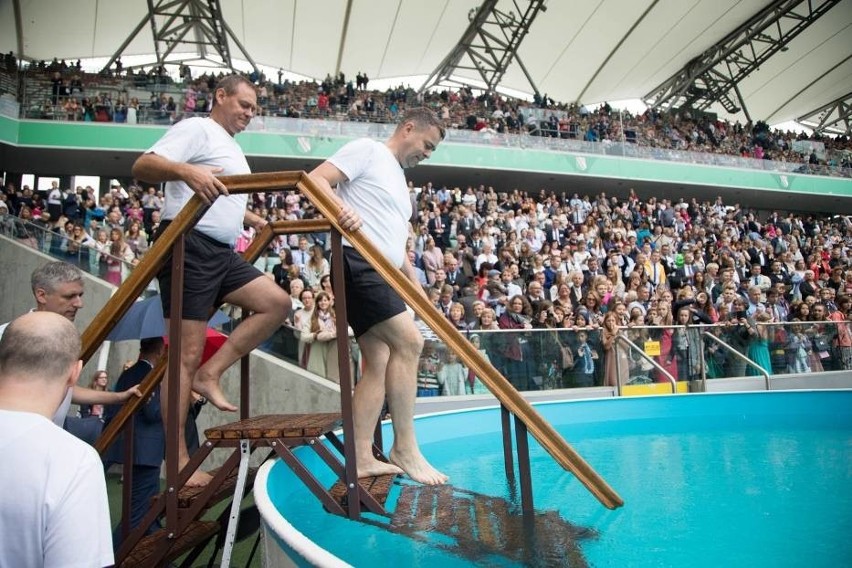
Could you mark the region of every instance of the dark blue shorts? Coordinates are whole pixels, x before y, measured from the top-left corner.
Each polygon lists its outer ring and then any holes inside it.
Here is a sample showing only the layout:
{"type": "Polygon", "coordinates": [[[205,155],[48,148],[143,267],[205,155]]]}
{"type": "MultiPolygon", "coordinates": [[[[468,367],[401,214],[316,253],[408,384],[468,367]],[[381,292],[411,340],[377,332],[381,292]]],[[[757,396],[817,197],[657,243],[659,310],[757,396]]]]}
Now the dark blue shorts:
{"type": "MultiPolygon", "coordinates": [[[[241,288],[256,278],[264,276],[261,272],[232,250],[231,247],[193,229],[186,235],[185,244],[184,280],[182,318],[186,320],[207,321],[211,316],[212,310],[222,304],[225,296],[241,288]]],[[[171,255],[158,274],[164,317],[170,319],[171,309],[171,255]]],[[[162,232],[169,222],[162,222],[158,232],[162,232]]]]}
{"type": "Polygon", "coordinates": [[[357,337],[362,335],[375,325],[406,311],[406,305],[402,299],[384,280],[380,274],[352,247],[343,247],[345,285],[347,316],[348,322],[357,337]]]}

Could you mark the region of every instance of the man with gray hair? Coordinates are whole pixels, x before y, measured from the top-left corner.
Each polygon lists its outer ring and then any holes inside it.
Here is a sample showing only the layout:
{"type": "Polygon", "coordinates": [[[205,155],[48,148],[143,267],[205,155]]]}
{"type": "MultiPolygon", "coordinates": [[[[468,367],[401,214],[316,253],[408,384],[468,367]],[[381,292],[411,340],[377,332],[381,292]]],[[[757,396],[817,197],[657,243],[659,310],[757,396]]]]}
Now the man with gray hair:
{"type": "Polygon", "coordinates": [[[114,562],[106,487],[101,459],[92,447],[52,424],[50,420],[68,391],[77,383],[82,367],[78,357],[81,345],[79,335],[70,321],[54,313],[33,311],[11,322],[0,342],[0,429],[3,433],[4,460],[0,460],[0,484],[4,489],[4,496],[0,503],[0,532],[3,536],[3,545],[0,549],[0,566],[110,566],[114,562]]]}
{"type": "MultiPolygon", "coordinates": [[[[31,276],[32,291],[36,304],[32,312],[48,312],[60,315],[70,322],[74,321],[78,310],[83,307],[84,284],[82,271],[73,265],[60,261],[52,261],[36,269],[31,276]]],[[[98,391],[74,384],[73,388],[69,388],[63,401],[56,410],[53,420],[59,427],[63,426],[71,404],[85,405],[104,404],[121,404],[133,396],[142,396],[137,386],[122,392],[98,391]]],[[[2,324],[0,328],[0,339],[3,335],[8,324],[2,324]]]]}

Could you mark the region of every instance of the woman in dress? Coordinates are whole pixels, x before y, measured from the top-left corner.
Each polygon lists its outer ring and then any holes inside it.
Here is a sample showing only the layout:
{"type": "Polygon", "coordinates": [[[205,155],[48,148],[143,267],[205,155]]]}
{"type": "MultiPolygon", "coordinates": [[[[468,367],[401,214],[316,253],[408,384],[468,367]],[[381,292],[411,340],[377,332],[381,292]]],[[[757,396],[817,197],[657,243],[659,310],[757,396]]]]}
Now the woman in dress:
{"type": "Polygon", "coordinates": [[[433,238],[428,237],[422,255],[422,260],[428,284],[432,286],[435,281],[436,272],[440,269],[444,269],[444,256],[442,250],[436,244],[433,238]]]}
{"type": "Polygon", "coordinates": [[[304,269],[305,286],[319,291],[320,286],[320,282],[323,276],[330,274],[330,268],[329,263],[324,256],[322,247],[319,245],[313,245],[310,250],[310,257],[304,269]]]}
{"type": "Polygon", "coordinates": [[[132,97],[129,102],[127,106],[127,111],[126,124],[137,124],[138,117],[139,103],[138,98],[132,97]]]}
{"type": "Polygon", "coordinates": [[[143,229],[140,221],[132,221],[129,226],[125,236],[125,241],[133,252],[136,259],[141,259],[142,257],[148,249],[148,238],[143,229]]]}
{"type": "MultiPolygon", "coordinates": [[[[771,314],[765,311],[761,311],[756,314],[749,326],[749,334],[751,338],[748,344],[747,357],[753,362],[768,373],[772,374],[771,358],[768,345],[768,340],[770,331],[770,327],[766,325],[761,325],[771,322],[772,318],[771,314]]],[[[746,376],[761,376],[762,374],[752,365],[748,365],[746,372],[746,376]]]]}
{"type": "Polygon", "coordinates": [[[124,240],[123,234],[120,229],[115,228],[110,231],[110,238],[111,242],[106,260],[106,280],[114,285],[119,286],[125,273],[129,271],[130,264],[134,259],[133,251],[124,240]]]}
{"type": "Polygon", "coordinates": [[[619,333],[618,314],[614,311],[610,311],[603,318],[601,337],[602,346],[605,354],[604,361],[604,386],[626,385],[629,379],[629,360],[627,348],[617,340],[619,333]]]}
{"type": "Polygon", "coordinates": [[[331,298],[324,292],[316,293],[315,307],[311,316],[303,325],[302,339],[311,346],[307,359],[306,369],[332,381],[339,382],[339,371],[337,361],[337,332],[335,315],[332,306],[331,298]]]}
{"type": "MultiPolygon", "coordinates": [[[[674,361],[673,344],[673,327],[674,322],[670,304],[661,303],[657,300],[651,306],[646,317],[650,326],[656,326],[649,331],[649,337],[660,342],[660,355],[656,357],[656,361],[662,366],[664,370],[678,380],[678,368],[674,361]]],[[[655,371],[655,382],[667,383],[669,379],[662,373],[655,371]]]]}

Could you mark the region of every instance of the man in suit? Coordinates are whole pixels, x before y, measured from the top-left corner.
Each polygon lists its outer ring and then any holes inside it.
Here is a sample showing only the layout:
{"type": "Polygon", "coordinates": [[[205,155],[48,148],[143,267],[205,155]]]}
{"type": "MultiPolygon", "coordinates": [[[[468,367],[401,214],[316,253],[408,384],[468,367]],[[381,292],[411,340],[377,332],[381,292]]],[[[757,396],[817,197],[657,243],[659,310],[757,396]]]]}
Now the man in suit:
{"type": "MultiPolygon", "coordinates": [[[[133,458],[130,521],[131,530],[137,526],[148,511],[152,498],[159,493],[161,465],[165,455],[165,435],[162,422],[159,389],[157,389],[134,416],[133,443],[133,458]]],[[[153,368],[164,353],[165,349],[163,338],[156,338],[141,339],[139,360],[121,374],[116,383],[116,389],[126,389],[139,384],[153,368]]],[[[124,440],[123,435],[110,447],[105,461],[109,463],[124,463],[124,440]]],[[[108,424],[122,407],[112,405],[107,407],[105,420],[108,424]]],[[[116,548],[121,543],[121,523],[114,531],[114,541],[116,548]]],[[[158,524],[154,523],[146,530],[148,535],[159,529],[158,524]]]]}
{"type": "Polygon", "coordinates": [[[477,222],[471,209],[462,207],[460,209],[460,218],[457,225],[457,234],[463,235],[467,238],[470,238],[473,232],[477,227],[477,222]]]}
{"type": "Polygon", "coordinates": [[[544,231],[546,242],[550,244],[552,248],[561,248],[566,244],[567,240],[565,235],[565,231],[559,218],[553,218],[551,223],[547,224],[544,231]]]}
{"type": "Polygon", "coordinates": [[[766,293],[772,286],[772,282],[770,278],[762,274],[762,265],[756,262],[751,265],[748,280],[748,285],[758,287],[760,291],[760,301],[765,303],[766,297],[766,293]]]}
{"type": "Polygon", "coordinates": [[[467,285],[468,279],[463,270],[459,267],[459,263],[456,257],[451,254],[447,254],[445,260],[446,283],[453,287],[454,292],[453,297],[456,301],[459,298],[461,290],[467,285]]]}

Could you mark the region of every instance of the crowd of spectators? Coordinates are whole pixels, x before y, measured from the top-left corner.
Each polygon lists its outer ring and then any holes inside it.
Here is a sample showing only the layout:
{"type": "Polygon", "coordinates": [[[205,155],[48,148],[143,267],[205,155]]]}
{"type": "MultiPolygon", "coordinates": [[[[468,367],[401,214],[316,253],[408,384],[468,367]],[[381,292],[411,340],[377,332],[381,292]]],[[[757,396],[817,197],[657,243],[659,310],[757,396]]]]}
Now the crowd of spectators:
{"type": "Polygon", "coordinates": [[[48,190],[34,191],[27,186],[20,188],[9,182],[0,197],[0,231],[27,245],[73,264],[118,286],[148,249],[153,235],[159,224],[160,210],[163,204],[163,193],[152,187],[144,191],[136,185],[125,189],[115,181],[109,191],[96,200],[96,193],[91,186],[61,189],[56,181],[48,190]]]}
{"type": "MultiPolygon", "coordinates": [[[[696,346],[705,344],[687,324],[714,324],[715,333],[770,372],[801,372],[833,368],[852,369],[852,337],[847,322],[852,292],[852,230],[849,218],[775,213],[763,218],[737,204],[640,198],[632,192],[625,198],[514,190],[502,193],[490,187],[410,187],[419,213],[413,224],[410,257],[435,305],[476,343],[519,389],[616,383],[616,368],[624,382],[639,373],[659,382],[666,378],[615,339],[626,326],[634,343],[657,343],[655,359],[681,381],[701,376],[735,376],[759,371],[709,344],[701,362],[696,346]],[[526,332],[535,328],[559,330],[556,336],[526,332]],[[511,333],[482,333],[492,329],[517,330],[511,333]]],[[[751,128],[705,117],[648,112],[634,117],[603,106],[594,111],[558,104],[545,95],[530,106],[493,96],[475,96],[467,89],[419,95],[405,88],[371,92],[368,77],[358,72],[355,85],[342,74],[320,82],[272,82],[253,74],[264,114],[298,117],[391,120],[411,103],[431,105],[450,127],[602,141],[627,138],[639,145],[787,160],[805,159],[793,146],[804,137],[770,130],[760,123],[751,128]]],[[[95,204],[91,187],[37,192],[8,186],[2,201],[13,215],[3,220],[21,240],[80,259],[80,250],[95,250],[87,261],[115,283],[145,253],[158,224],[162,195],[154,188],[115,186],[95,204]],[[36,242],[26,228],[32,223],[59,237],[48,243],[36,242]]],[[[293,294],[296,310],[290,321],[304,338],[299,357],[308,367],[307,342],[333,343],[333,312],[313,309],[320,294],[332,304],[326,234],[277,237],[262,263],[273,279],[293,294]]],[[[169,114],[209,110],[212,74],[193,79],[187,67],[181,74],[179,97],[153,94],[148,106],[169,114]]],[[[311,217],[315,212],[305,199],[292,192],[254,195],[254,211],[270,221],[311,217]]],[[[434,349],[423,355],[421,395],[459,392],[459,384],[448,388],[434,349]]],[[[812,138],[841,153],[849,149],[849,140],[812,138]]],[[[44,67],[45,74],[78,73],[77,66],[44,67]]],[[[331,374],[336,354],[323,350],[322,369],[331,374]]],[[[469,373],[463,383],[469,393],[483,389],[469,373]]],[[[236,245],[244,250],[255,235],[247,228],[236,245]]],[[[820,162],[813,152],[804,161],[820,162]]]]}
{"type": "MultiPolygon", "coordinates": [[[[615,369],[620,369],[622,384],[639,375],[662,382],[667,378],[615,339],[621,329],[636,343],[659,342],[657,361],[679,381],[701,376],[697,345],[702,345],[707,376],[737,376],[757,372],[696,335],[693,324],[703,324],[741,352],[759,359],[767,372],[801,372],[829,369],[852,369],[852,335],[847,323],[852,311],[852,222],[849,217],[773,213],[760,218],[750,209],[721,201],[672,201],[650,197],[641,200],[632,190],[627,197],[524,191],[498,192],[492,187],[437,187],[430,183],[409,189],[417,205],[408,254],[433,302],[459,330],[464,331],[519,389],[616,383],[615,369]]],[[[103,277],[115,283],[144,255],[158,226],[162,195],[156,188],[132,184],[126,190],[117,183],[95,204],[92,188],[61,189],[57,186],[41,193],[8,185],[0,198],[0,220],[20,241],[96,268],[103,277]],[[40,242],[39,233],[54,236],[40,242]]],[[[290,321],[302,341],[299,358],[303,365],[335,377],[336,341],[327,233],[277,236],[258,265],[295,298],[290,321]]],[[[305,198],[291,191],[254,194],[250,205],[255,213],[271,221],[311,218],[318,214],[305,198]]],[[[460,386],[444,387],[443,364],[461,365],[433,346],[422,358],[421,395],[459,392],[460,386]]],[[[255,234],[247,227],[237,242],[237,251],[246,250],[255,234]]],[[[483,391],[474,377],[464,374],[467,393],[483,391]]]]}
{"type": "MultiPolygon", "coordinates": [[[[852,141],[846,136],[811,135],[770,129],[764,121],[751,124],[732,123],[699,111],[661,112],[650,109],[640,114],[614,110],[607,102],[592,110],[584,106],[556,102],[547,95],[536,95],[532,102],[491,94],[477,94],[468,88],[421,93],[402,85],[382,91],[369,89],[369,78],[359,71],[354,80],[341,72],[336,76],[329,75],[322,81],[288,81],[279,72],[277,82],[256,71],[248,76],[258,88],[259,115],[298,118],[392,122],[409,106],[430,106],[450,128],[500,134],[505,133],[627,145],[667,152],[688,152],[744,157],[801,164],[801,171],[832,175],[848,175],[852,164],[852,141]]],[[[79,61],[71,65],[64,61],[40,62],[30,65],[27,81],[50,81],[50,94],[45,101],[29,101],[29,117],[135,123],[143,113],[146,121],[168,124],[192,114],[208,112],[212,101],[210,94],[221,73],[193,77],[189,67],[181,66],[178,79],[173,81],[163,67],[123,69],[119,59],[113,72],[95,75],[83,73],[79,61]],[[142,92],[150,92],[150,98],[135,96],[142,92]]]]}
{"type": "MultiPolygon", "coordinates": [[[[852,368],[852,336],[848,322],[852,308],[852,221],[849,217],[772,213],[762,218],[738,204],[723,204],[721,197],[706,203],[639,198],[633,191],[627,198],[515,191],[499,193],[490,187],[438,188],[430,184],[410,189],[419,213],[412,226],[409,255],[425,290],[437,308],[485,354],[520,389],[623,384],[638,377],[665,382],[666,376],[615,339],[622,332],[641,347],[648,342],[658,343],[657,361],[678,381],[702,377],[700,349],[706,362],[703,371],[710,377],[756,375],[762,372],[699,336],[699,323],[771,374],[852,368]]],[[[328,349],[336,335],[326,233],[278,236],[259,265],[298,300],[293,322],[301,337],[325,343],[322,368],[332,374],[328,349]],[[314,318],[316,300],[329,300],[324,318],[314,318]]],[[[421,357],[420,396],[484,392],[482,385],[436,342],[421,357]]],[[[317,214],[311,205],[294,192],[254,195],[253,212],[272,221],[311,218],[317,214]]],[[[245,249],[255,235],[247,227],[237,246],[245,249]]],[[[307,367],[311,362],[302,344],[299,358],[307,367]]]]}

